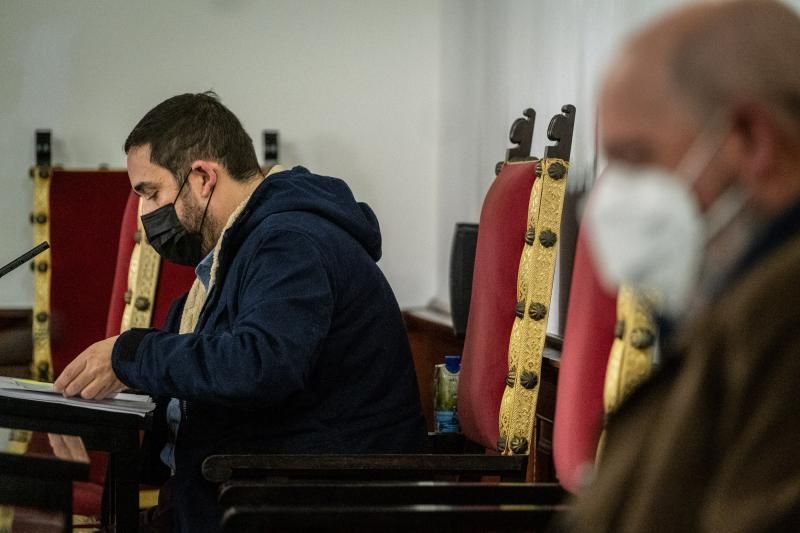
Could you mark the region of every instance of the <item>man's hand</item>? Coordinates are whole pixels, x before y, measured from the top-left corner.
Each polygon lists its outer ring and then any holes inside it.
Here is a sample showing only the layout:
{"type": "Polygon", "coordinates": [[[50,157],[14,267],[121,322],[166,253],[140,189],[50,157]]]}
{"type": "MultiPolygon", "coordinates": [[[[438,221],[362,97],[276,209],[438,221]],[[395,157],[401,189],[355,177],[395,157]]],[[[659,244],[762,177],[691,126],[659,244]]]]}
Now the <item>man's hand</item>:
{"type": "Polygon", "coordinates": [[[111,360],[112,350],[118,335],[95,343],[75,358],[64,370],[54,384],[54,391],[62,393],[66,397],[79,395],[85,399],[101,399],[123,390],[127,387],[118,379],[113,370],[111,360]]]}

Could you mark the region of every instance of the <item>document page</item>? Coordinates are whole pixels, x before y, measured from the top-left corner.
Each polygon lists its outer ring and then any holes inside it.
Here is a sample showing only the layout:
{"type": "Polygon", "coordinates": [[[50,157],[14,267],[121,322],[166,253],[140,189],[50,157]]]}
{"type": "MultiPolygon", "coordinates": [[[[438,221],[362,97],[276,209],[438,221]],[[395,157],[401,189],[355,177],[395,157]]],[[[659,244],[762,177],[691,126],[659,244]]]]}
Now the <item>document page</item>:
{"type": "Polygon", "coordinates": [[[129,393],[118,393],[102,400],[88,400],[77,397],[65,398],[59,393],[54,392],[52,384],[23,379],[0,376],[0,397],[16,398],[49,403],[54,403],[110,412],[135,414],[143,417],[155,408],[155,404],[149,396],[129,393]]]}

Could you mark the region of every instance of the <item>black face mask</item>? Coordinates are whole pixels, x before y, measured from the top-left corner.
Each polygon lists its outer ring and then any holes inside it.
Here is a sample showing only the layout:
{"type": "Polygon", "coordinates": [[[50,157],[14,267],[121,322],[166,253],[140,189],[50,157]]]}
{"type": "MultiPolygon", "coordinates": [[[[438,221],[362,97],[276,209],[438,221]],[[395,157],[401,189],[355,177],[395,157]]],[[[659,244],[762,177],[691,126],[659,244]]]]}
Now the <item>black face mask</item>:
{"type": "Polygon", "coordinates": [[[191,170],[183,182],[173,203],[161,207],[141,217],[144,230],[150,244],[161,257],[167,260],[181,265],[196,266],[203,258],[201,232],[210,201],[210,196],[205,209],[197,232],[189,232],[180,221],[176,212],[175,205],[190,174],[191,170]]]}

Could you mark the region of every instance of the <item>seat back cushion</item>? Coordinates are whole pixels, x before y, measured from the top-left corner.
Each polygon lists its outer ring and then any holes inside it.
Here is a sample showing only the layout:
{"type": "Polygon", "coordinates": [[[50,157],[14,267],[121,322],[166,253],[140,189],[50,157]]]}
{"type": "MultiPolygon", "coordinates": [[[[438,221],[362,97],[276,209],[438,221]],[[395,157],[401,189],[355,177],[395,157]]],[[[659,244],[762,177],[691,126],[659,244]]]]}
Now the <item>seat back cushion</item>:
{"type": "Polygon", "coordinates": [[[517,296],[517,277],[527,224],[530,195],[535,178],[537,161],[505,163],[487,193],[481,210],[470,306],[458,392],[458,413],[462,430],[469,439],[490,449],[496,449],[499,433],[499,410],[508,370],[508,354],[510,334],[514,322],[517,296]]]}
{"type": "Polygon", "coordinates": [[[616,296],[604,288],[598,276],[586,239],[586,232],[582,229],[579,234],[574,263],[563,347],[560,364],[553,438],[553,455],[557,476],[564,487],[573,492],[577,491],[594,460],[602,426],[604,382],[609,355],[613,341],[616,318],[616,296]]]}

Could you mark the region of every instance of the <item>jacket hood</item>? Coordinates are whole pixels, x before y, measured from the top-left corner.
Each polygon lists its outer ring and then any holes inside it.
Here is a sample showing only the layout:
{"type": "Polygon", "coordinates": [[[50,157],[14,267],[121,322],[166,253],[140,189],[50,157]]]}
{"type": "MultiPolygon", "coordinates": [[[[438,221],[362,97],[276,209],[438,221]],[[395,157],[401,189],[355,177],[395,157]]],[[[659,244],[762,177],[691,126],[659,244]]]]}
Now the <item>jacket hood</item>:
{"type": "Polygon", "coordinates": [[[245,234],[260,223],[265,217],[284,212],[308,212],[325,219],[343,229],[357,241],[376,262],[380,259],[382,241],[378,219],[367,203],[357,202],[347,184],[341,179],[313,174],[303,167],[298,166],[289,170],[276,173],[269,176],[257,187],[240,218],[243,224],[245,234]]]}

